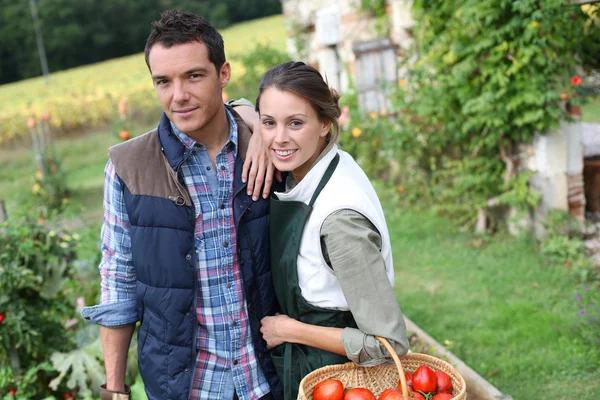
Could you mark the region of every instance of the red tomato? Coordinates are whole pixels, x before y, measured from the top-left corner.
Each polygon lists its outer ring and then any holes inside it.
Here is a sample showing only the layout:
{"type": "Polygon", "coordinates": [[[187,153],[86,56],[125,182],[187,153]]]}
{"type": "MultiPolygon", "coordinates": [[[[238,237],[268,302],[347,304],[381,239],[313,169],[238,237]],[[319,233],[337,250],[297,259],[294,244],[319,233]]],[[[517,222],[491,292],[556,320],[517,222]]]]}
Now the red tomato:
{"type": "Polygon", "coordinates": [[[444,393],[440,393],[433,396],[432,400],[450,400],[454,398],[455,397],[451,394],[444,393]]]}
{"type": "MultiPolygon", "coordinates": [[[[411,373],[405,373],[405,378],[407,385],[409,388],[409,390],[412,390],[412,386],[413,374],[411,373]]],[[[398,387],[397,385],[398,390],[402,391],[402,389],[401,380],[398,380],[398,387]]]]}
{"type": "Polygon", "coordinates": [[[413,373],[405,373],[405,377],[407,384],[407,385],[412,386],[413,383],[412,383],[414,375],[413,373]]]}
{"type": "Polygon", "coordinates": [[[2,324],[4,322],[6,315],[2,313],[1,315],[0,313],[0,324],[2,324]]]}
{"type": "Polygon", "coordinates": [[[343,400],[344,396],[344,387],[341,381],[334,379],[327,379],[318,383],[315,387],[313,391],[313,400],[343,400]]]}
{"type": "Polygon", "coordinates": [[[374,394],[369,390],[365,388],[355,388],[348,390],[345,394],[342,400],[377,400],[374,394]]]}
{"type": "MultiPolygon", "coordinates": [[[[413,374],[411,373],[405,373],[405,378],[409,391],[413,391],[412,384],[413,374]]],[[[398,380],[398,384],[397,388],[402,392],[402,389],[401,380],[398,380]]]]}
{"type": "Polygon", "coordinates": [[[17,390],[13,388],[14,389],[10,389],[9,391],[9,395],[10,393],[13,397],[16,396],[17,390]]]}
{"type": "Polygon", "coordinates": [[[402,392],[400,390],[396,389],[387,389],[380,395],[379,400],[403,400],[402,392]]]}
{"type": "Polygon", "coordinates": [[[415,391],[421,391],[427,393],[435,392],[437,387],[437,378],[435,373],[427,366],[421,365],[415,372],[413,378],[413,387],[415,391]]]}
{"type": "Polygon", "coordinates": [[[452,393],[452,384],[451,379],[449,375],[442,371],[437,371],[435,372],[437,379],[437,388],[436,392],[439,393],[449,394],[452,393]]]}

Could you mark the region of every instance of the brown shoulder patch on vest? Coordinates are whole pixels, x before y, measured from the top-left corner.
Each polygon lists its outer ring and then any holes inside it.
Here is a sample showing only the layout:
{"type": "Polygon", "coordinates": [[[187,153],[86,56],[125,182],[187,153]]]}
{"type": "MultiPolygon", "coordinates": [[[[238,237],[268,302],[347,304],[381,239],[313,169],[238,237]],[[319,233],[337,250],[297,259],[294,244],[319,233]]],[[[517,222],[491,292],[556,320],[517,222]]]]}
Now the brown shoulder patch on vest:
{"type": "Polygon", "coordinates": [[[145,195],[169,199],[189,206],[193,205],[187,189],[178,181],[176,173],[170,166],[160,147],[156,129],[135,138],[109,148],[109,156],[113,163],[117,174],[126,185],[131,193],[135,195],[145,195]]]}

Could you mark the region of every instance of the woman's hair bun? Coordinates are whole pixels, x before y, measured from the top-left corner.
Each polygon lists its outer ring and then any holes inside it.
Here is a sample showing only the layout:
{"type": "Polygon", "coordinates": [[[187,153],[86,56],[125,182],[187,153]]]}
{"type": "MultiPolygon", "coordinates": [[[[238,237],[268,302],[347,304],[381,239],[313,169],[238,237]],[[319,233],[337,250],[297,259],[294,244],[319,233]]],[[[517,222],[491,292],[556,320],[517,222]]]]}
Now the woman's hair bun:
{"type": "Polygon", "coordinates": [[[340,95],[335,89],[331,88],[330,89],[330,90],[333,102],[337,105],[339,105],[338,103],[341,96],[340,95]]]}

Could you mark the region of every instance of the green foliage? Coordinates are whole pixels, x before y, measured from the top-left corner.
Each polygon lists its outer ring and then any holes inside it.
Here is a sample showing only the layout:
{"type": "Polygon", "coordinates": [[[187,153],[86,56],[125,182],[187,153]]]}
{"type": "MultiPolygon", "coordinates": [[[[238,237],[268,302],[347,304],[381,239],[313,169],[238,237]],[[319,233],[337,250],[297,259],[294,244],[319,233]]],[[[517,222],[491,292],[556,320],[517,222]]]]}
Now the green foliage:
{"type": "Polygon", "coordinates": [[[400,125],[398,142],[405,153],[417,158],[416,164],[424,173],[433,187],[434,197],[440,210],[454,216],[462,223],[473,224],[478,207],[486,204],[488,199],[498,197],[502,204],[508,204],[524,208],[536,205],[539,197],[529,189],[526,176],[518,177],[518,144],[530,141],[536,133],[543,133],[557,127],[560,120],[567,118],[560,93],[574,91],[570,78],[578,73],[581,67],[597,62],[586,55],[600,51],[600,44],[589,39],[600,34],[597,24],[589,23],[596,10],[587,14],[579,7],[569,6],[562,0],[526,0],[518,2],[442,1],[432,2],[419,0],[414,2],[413,13],[417,24],[414,30],[416,61],[407,65],[409,71],[392,95],[395,109],[399,110],[400,125]],[[510,164],[512,173],[506,174],[510,164]]]}
{"type": "Polygon", "coordinates": [[[538,192],[531,190],[529,184],[532,173],[530,172],[523,172],[514,176],[503,185],[503,193],[498,197],[499,203],[504,205],[521,207],[536,208],[541,200],[541,196],[538,192]]]}
{"type": "Polygon", "coordinates": [[[387,0],[360,0],[359,8],[360,10],[369,12],[373,15],[375,23],[375,27],[376,31],[379,35],[384,36],[389,33],[390,23],[389,18],[386,11],[387,0]]]}
{"type": "MultiPolygon", "coordinates": [[[[49,115],[47,114],[39,120],[33,117],[29,118],[28,123],[33,142],[33,151],[37,168],[35,172],[35,181],[32,187],[32,192],[33,196],[29,196],[24,202],[39,213],[41,218],[48,218],[52,214],[61,212],[68,202],[68,192],[63,171],[60,167],[60,162],[54,150],[49,120],[49,115]]],[[[29,209],[27,213],[32,213],[29,209]]]]}
{"type": "Polygon", "coordinates": [[[40,389],[40,381],[48,380],[55,372],[49,362],[43,362],[28,369],[21,378],[18,383],[13,380],[12,372],[10,368],[4,368],[0,369],[0,395],[8,393],[1,398],[7,400],[27,400],[41,398],[44,396],[44,391],[40,389]],[[12,389],[17,391],[14,397],[9,391],[12,389]]]}
{"type": "Polygon", "coordinates": [[[388,161],[392,156],[385,150],[393,147],[382,146],[382,143],[389,143],[392,120],[386,117],[381,117],[376,112],[369,115],[364,115],[353,113],[352,126],[345,126],[341,127],[339,142],[340,147],[352,155],[355,159],[362,167],[366,174],[373,177],[382,175],[388,167],[388,161]],[[358,122],[354,122],[357,118],[358,122]]]}
{"type": "MultiPolygon", "coordinates": [[[[25,218],[13,218],[0,226],[2,233],[0,240],[0,312],[5,317],[0,327],[0,359],[10,360],[13,385],[26,387],[41,395],[46,389],[46,380],[39,377],[29,380],[30,374],[50,370],[42,364],[55,351],[64,351],[72,346],[71,335],[64,323],[73,316],[74,308],[66,292],[65,283],[73,274],[72,265],[78,240],[76,235],[72,236],[60,231],[51,230],[46,226],[25,218]]],[[[4,392],[6,380],[0,388],[4,392]]],[[[29,398],[41,398],[37,395],[29,398]]]]}
{"type": "Polygon", "coordinates": [[[489,242],[469,232],[460,232],[447,218],[440,218],[429,212],[415,212],[412,207],[398,207],[398,201],[390,195],[381,196],[390,235],[396,275],[395,290],[403,313],[440,343],[452,342],[452,352],[502,392],[516,399],[541,399],[546,392],[549,399],[594,399],[593,393],[600,393],[600,382],[597,378],[600,365],[600,347],[598,343],[598,325],[590,324],[577,315],[587,303],[587,318],[599,317],[600,294],[597,283],[582,284],[573,279],[570,268],[542,257],[535,248],[536,243],[525,236],[511,237],[500,232],[489,242]],[[576,292],[581,293],[582,303],[576,303],[576,292]],[[580,324],[575,327],[576,318],[580,324]]]}
{"type": "Polygon", "coordinates": [[[60,161],[52,155],[44,155],[43,165],[46,171],[43,176],[39,173],[40,169],[36,170],[36,175],[34,183],[32,186],[32,196],[28,202],[33,208],[37,210],[42,218],[49,218],[55,213],[60,213],[68,205],[69,193],[66,186],[65,177],[64,173],[60,167],[60,161]]]}
{"type": "Polygon", "coordinates": [[[53,390],[57,390],[58,386],[62,383],[64,378],[68,377],[66,384],[67,388],[78,393],[88,395],[92,394],[92,388],[96,390],[104,381],[104,369],[100,361],[103,359],[102,345],[99,336],[98,327],[92,325],[80,330],[77,338],[78,345],[75,349],[63,353],[57,352],[51,355],[51,363],[59,375],[49,383],[49,387],[53,390]]]}
{"type": "Polygon", "coordinates": [[[561,263],[569,268],[577,279],[582,282],[592,282],[600,280],[600,276],[593,266],[592,260],[586,256],[586,250],[579,222],[567,211],[556,209],[548,211],[544,225],[545,229],[545,236],[540,245],[541,252],[552,262],[561,263]]]}
{"type": "MultiPolygon", "coordinates": [[[[281,4],[279,0],[148,0],[141,2],[122,0],[93,1],[89,0],[54,0],[52,1],[37,1],[41,32],[44,40],[50,73],[77,66],[137,53],[143,50],[144,43],[150,31],[151,21],[158,19],[163,10],[176,8],[201,15],[220,29],[239,22],[281,13],[281,4]]],[[[38,56],[32,19],[28,1],[0,0],[0,54],[2,61],[0,72],[0,84],[41,75],[40,61],[38,56]]]]}
{"type": "Polygon", "coordinates": [[[555,260],[566,262],[568,262],[578,258],[583,252],[585,247],[583,242],[579,240],[573,239],[563,235],[552,235],[545,240],[541,246],[542,254],[546,255],[555,260]]]}
{"type": "Polygon", "coordinates": [[[290,61],[287,54],[273,47],[269,44],[257,43],[252,48],[245,52],[232,57],[233,60],[238,62],[242,66],[243,72],[235,72],[241,76],[227,87],[231,98],[239,98],[244,97],[254,103],[257,95],[257,91],[261,76],[267,70],[283,62],[290,61]]]}

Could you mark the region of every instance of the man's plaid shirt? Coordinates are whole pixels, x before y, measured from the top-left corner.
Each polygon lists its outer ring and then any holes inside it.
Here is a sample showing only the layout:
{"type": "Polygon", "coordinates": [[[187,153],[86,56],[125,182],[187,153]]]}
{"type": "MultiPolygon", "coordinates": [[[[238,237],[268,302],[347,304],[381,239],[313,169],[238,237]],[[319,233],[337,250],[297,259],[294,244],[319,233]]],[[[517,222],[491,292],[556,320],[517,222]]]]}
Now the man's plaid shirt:
{"type": "MultiPolygon", "coordinates": [[[[251,337],[246,304],[243,294],[241,275],[236,254],[236,235],[232,210],[234,165],[238,144],[237,125],[230,112],[226,110],[230,128],[229,139],[215,160],[216,170],[209,157],[206,148],[172,126],[173,131],[191,154],[181,165],[181,173],[193,201],[196,212],[195,237],[197,260],[197,318],[199,326],[197,340],[197,357],[190,399],[233,399],[235,390],[240,400],[255,400],[267,394],[271,390],[258,364],[251,337]]],[[[100,266],[102,279],[101,304],[127,303],[127,308],[134,313],[136,276],[131,259],[131,242],[129,234],[129,222],[124,201],[122,184],[110,159],[105,170],[105,191],[104,200],[105,218],[102,230],[102,260],[100,266]]]]}

